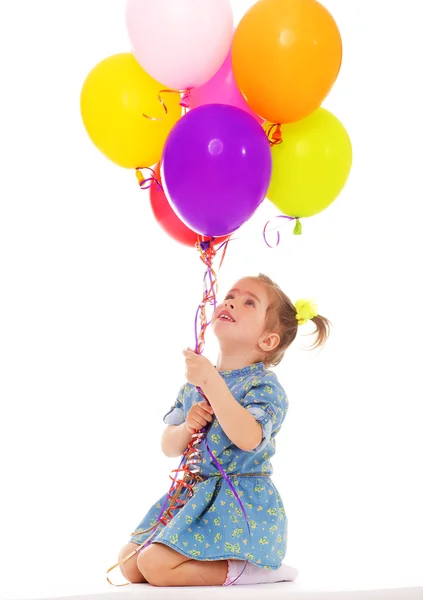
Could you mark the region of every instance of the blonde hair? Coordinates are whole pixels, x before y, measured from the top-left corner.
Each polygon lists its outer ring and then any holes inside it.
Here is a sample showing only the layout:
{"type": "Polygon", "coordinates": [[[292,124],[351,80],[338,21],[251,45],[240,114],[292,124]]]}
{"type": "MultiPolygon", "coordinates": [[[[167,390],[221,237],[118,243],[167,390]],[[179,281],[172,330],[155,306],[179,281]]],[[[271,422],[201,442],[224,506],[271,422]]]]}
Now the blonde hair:
{"type": "MultiPolygon", "coordinates": [[[[297,311],[290,299],[272,279],[261,273],[257,276],[248,277],[248,278],[262,283],[266,286],[269,292],[270,302],[267,309],[265,331],[268,333],[277,333],[280,337],[280,341],[277,347],[272,351],[268,352],[264,360],[265,366],[275,366],[279,364],[283,358],[286,351],[296,337],[298,330],[298,321],[296,317],[297,311]]],[[[315,331],[308,335],[318,334],[312,346],[307,349],[312,350],[324,345],[329,336],[331,323],[328,319],[320,315],[316,315],[312,320],[316,327],[315,331]]]]}

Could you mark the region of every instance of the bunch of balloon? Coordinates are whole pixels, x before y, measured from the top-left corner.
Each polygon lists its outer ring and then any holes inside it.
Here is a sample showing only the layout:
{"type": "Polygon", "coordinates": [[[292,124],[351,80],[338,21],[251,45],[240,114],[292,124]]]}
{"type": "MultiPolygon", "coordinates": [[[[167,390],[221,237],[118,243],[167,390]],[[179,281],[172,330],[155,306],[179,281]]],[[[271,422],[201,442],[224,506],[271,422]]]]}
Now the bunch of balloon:
{"type": "Polygon", "coordinates": [[[263,126],[270,141],[272,156],[272,175],[267,197],[284,214],[293,217],[310,217],[327,208],[338,196],[346,183],[352,165],[352,147],[347,131],[338,119],[320,106],[338,77],[342,59],[342,43],[340,33],[333,17],[317,0],[259,0],[242,18],[235,33],[232,54],[232,64],[235,80],[250,109],[267,121],[263,126]]]}
{"type": "Polygon", "coordinates": [[[317,0],[258,0],[244,16],[235,31],[230,0],[126,0],[126,22],[132,51],[108,57],[93,68],[85,80],[81,94],[81,113],[86,129],[95,146],[120,167],[136,169],[140,188],[149,187],[152,213],[165,232],[178,242],[192,246],[194,240],[229,236],[251,217],[266,196],[289,218],[310,217],[330,205],[341,192],[351,170],[352,150],[348,134],[338,119],[320,106],[338,77],[342,56],[341,36],[333,17],[317,0]],[[153,176],[145,180],[142,169],[149,169],[153,176]]]}

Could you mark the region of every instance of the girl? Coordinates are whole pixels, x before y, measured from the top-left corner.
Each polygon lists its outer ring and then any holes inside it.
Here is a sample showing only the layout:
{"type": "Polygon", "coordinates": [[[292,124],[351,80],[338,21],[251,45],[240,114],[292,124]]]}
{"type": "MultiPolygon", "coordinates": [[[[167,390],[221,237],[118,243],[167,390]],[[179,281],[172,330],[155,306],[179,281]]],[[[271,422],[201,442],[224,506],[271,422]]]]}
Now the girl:
{"type": "MultiPolygon", "coordinates": [[[[220,351],[216,367],[206,358],[189,349],[184,350],[187,382],[181,389],[174,404],[163,420],[168,426],[162,436],[162,450],[167,457],[181,456],[187,447],[194,432],[208,426],[207,435],[198,448],[201,452],[199,463],[201,479],[194,487],[194,494],[166,526],[159,525],[151,544],[119,566],[127,581],[134,583],[148,582],[156,586],[209,586],[233,583],[246,584],[294,580],[299,571],[281,563],[286,555],[287,535],[287,521],[282,500],[270,476],[273,471],[270,460],[275,452],[275,436],[279,432],[288,408],[287,397],[275,374],[267,368],[278,365],[296,336],[298,325],[312,319],[316,327],[317,339],[312,349],[322,345],[328,337],[330,322],[317,314],[314,306],[301,300],[294,306],[289,299],[269,277],[261,275],[240,279],[213,314],[212,327],[219,343],[220,351]],[[247,514],[250,531],[237,499],[205,447],[206,438],[211,451],[235,488],[247,514]],[[201,387],[210,404],[202,400],[196,386],[201,387]]],[[[141,531],[151,528],[157,521],[166,498],[166,493],[149,511],[136,530],[141,531]]],[[[152,532],[140,534],[136,531],[118,556],[120,562],[142,544],[152,532]]],[[[185,488],[179,499],[184,500],[185,488]]]]}

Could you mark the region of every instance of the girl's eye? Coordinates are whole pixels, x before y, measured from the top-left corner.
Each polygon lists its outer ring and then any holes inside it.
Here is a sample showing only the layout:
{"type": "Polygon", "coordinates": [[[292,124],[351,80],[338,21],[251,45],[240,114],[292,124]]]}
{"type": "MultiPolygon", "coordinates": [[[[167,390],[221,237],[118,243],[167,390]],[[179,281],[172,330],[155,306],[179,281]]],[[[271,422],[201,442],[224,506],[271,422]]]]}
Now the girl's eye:
{"type": "Polygon", "coordinates": [[[247,304],[248,303],[254,307],[255,305],[253,300],[247,300],[247,304]]]}
{"type": "Polygon", "coordinates": [[[233,295],[229,294],[225,297],[225,301],[226,300],[233,298],[233,295]]]}

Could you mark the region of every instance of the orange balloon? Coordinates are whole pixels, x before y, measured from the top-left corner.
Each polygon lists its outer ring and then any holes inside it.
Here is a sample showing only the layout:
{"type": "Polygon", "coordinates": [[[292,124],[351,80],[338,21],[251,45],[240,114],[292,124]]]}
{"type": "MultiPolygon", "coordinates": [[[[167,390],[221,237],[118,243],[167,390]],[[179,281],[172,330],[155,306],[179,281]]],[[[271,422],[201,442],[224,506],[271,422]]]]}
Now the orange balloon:
{"type": "Polygon", "coordinates": [[[342,58],[342,43],[339,30],[331,14],[317,0],[259,0],[245,15],[239,24],[235,33],[232,52],[233,70],[236,82],[251,109],[266,120],[275,123],[289,123],[303,119],[317,109],[329,92],[339,74],[342,58]]]}

